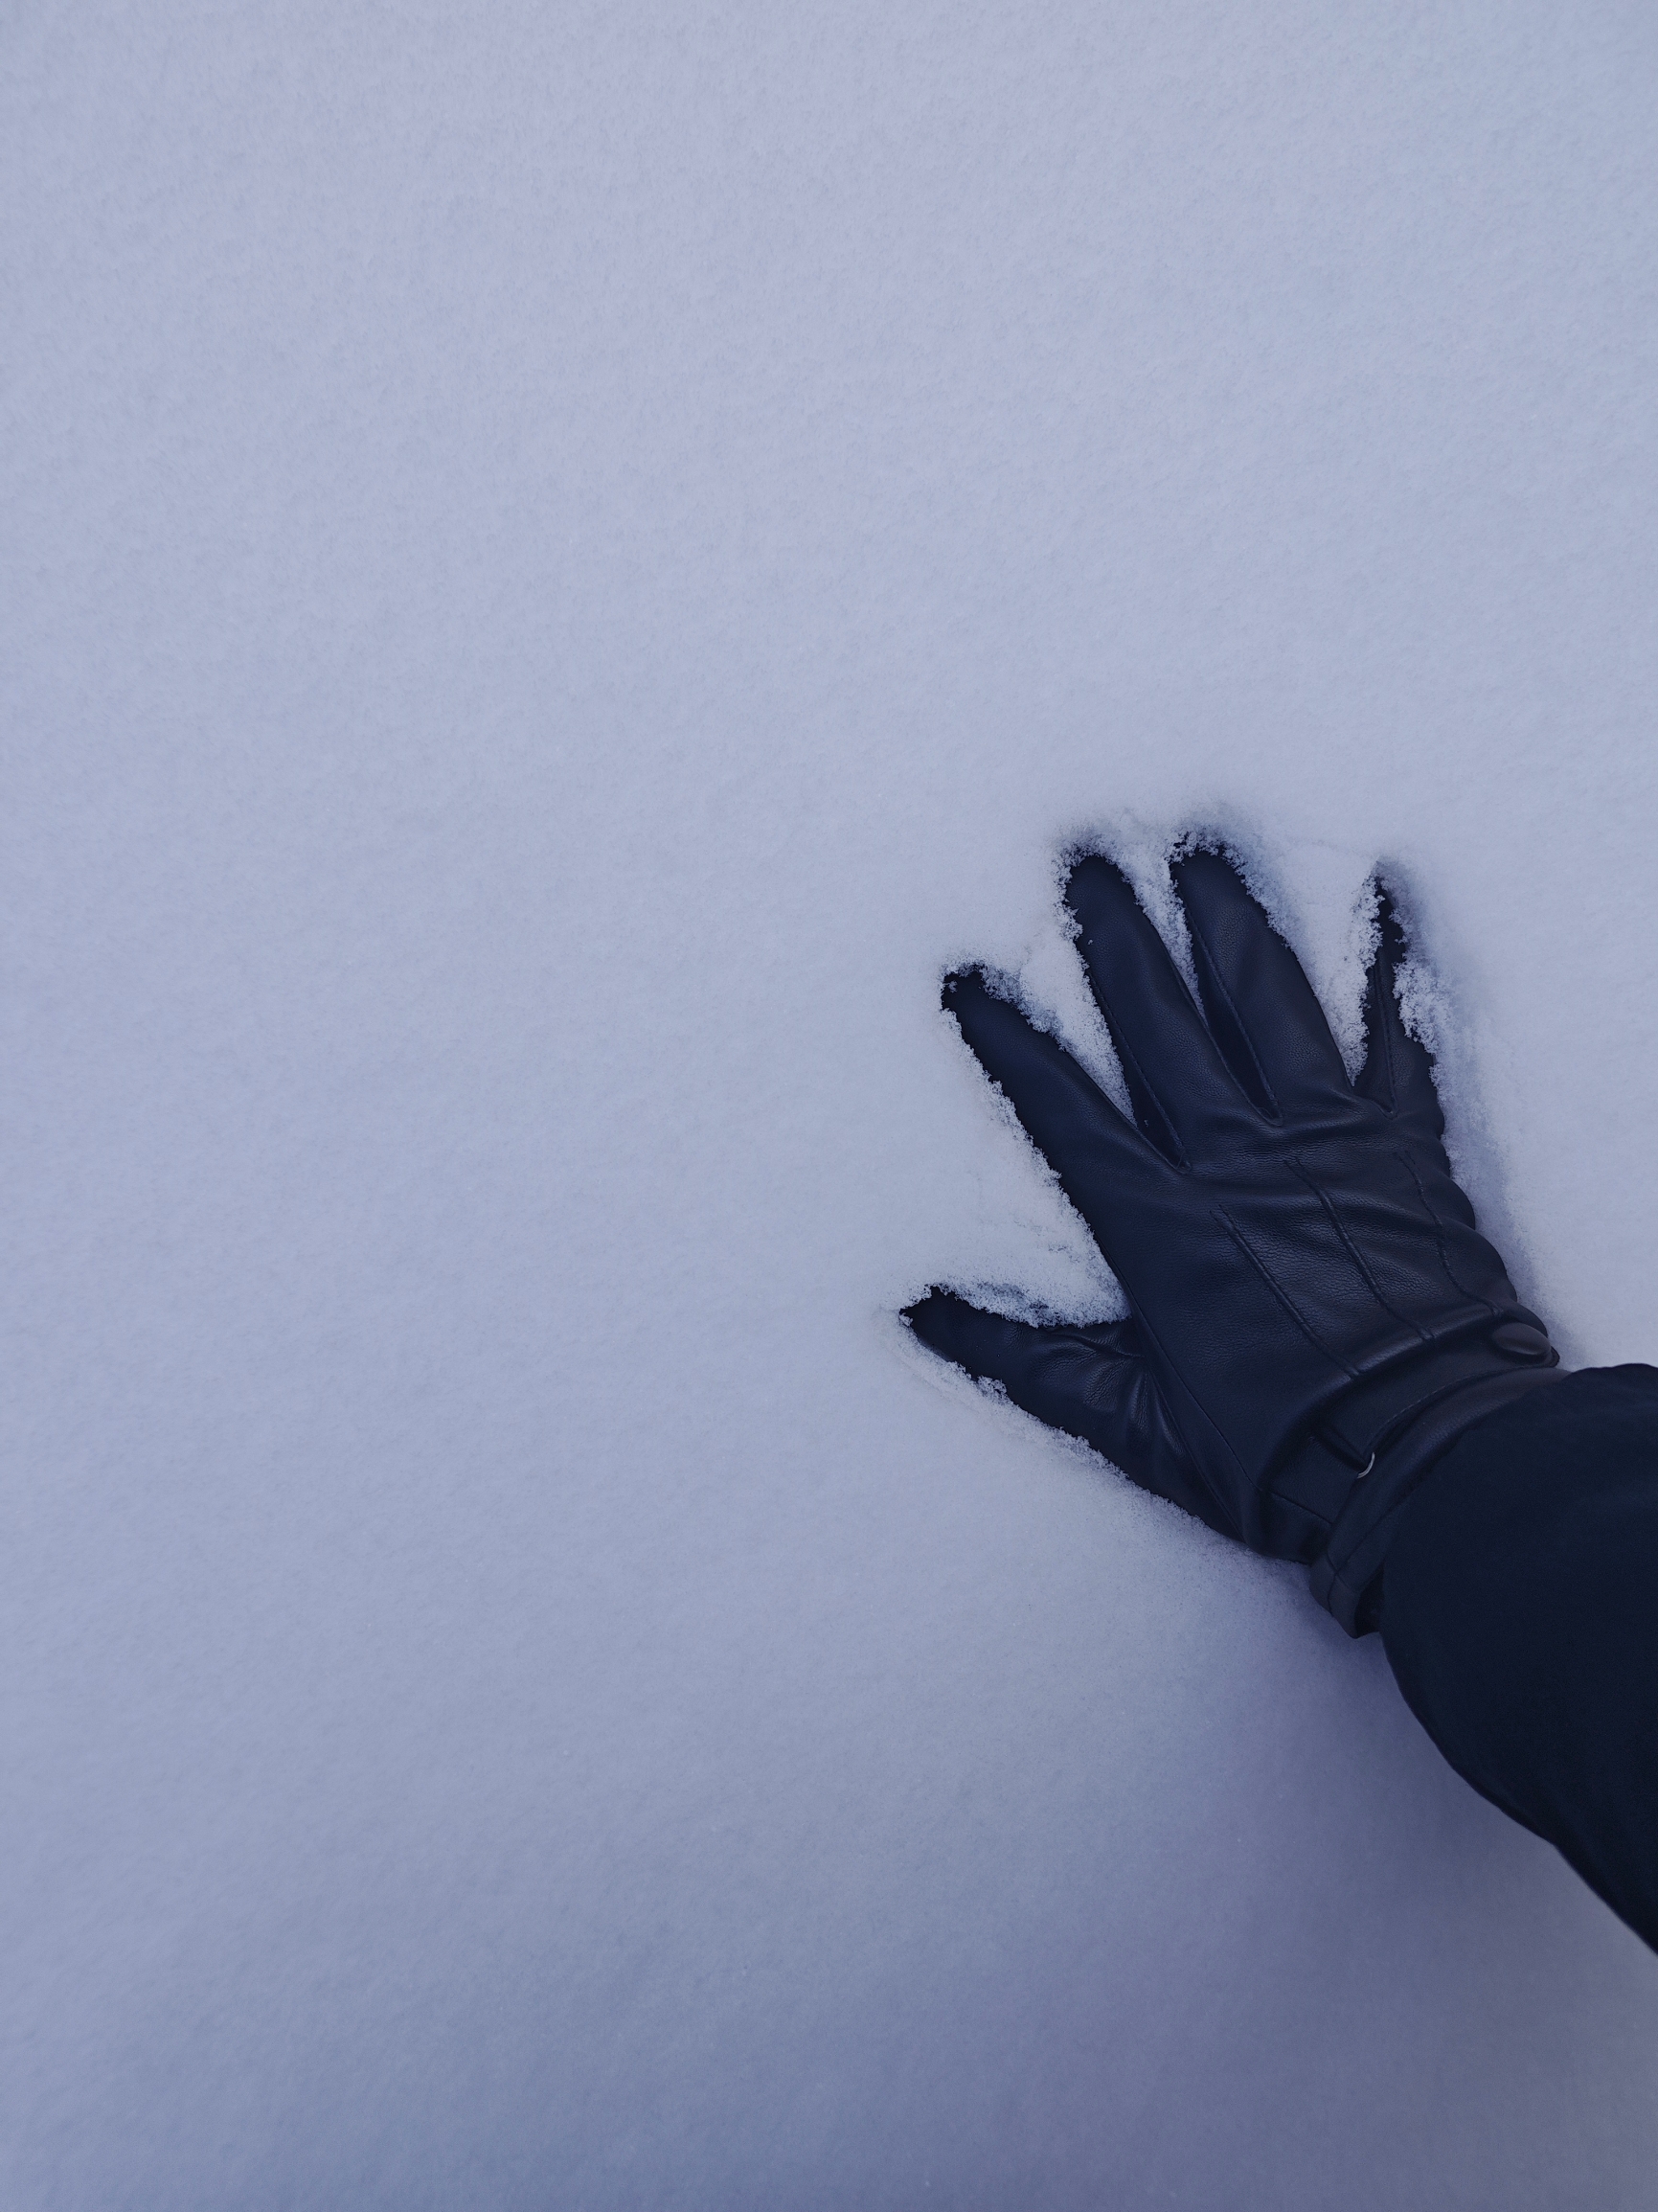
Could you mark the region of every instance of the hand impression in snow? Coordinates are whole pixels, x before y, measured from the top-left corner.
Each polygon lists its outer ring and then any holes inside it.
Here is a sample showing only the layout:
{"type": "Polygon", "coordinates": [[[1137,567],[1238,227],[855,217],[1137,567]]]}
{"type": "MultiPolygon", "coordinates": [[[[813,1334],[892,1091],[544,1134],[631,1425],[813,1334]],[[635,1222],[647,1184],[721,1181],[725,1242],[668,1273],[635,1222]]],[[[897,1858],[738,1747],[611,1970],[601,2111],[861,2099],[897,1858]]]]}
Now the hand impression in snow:
{"type": "Polygon", "coordinates": [[[1058,1041],[1035,1028],[978,969],[949,976],[943,994],[967,1043],[1052,1165],[1124,1288],[1131,1316],[1105,1325],[1037,1327],[1005,1318],[936,1289],[905,1314],[921,1340],[1045,1422],[1084,1439],[1136,1481],[1258,1551],[1308,1563],[1314,1592],[1352,1634],[1374,1626],[1380,1571],[1401,1508],[1432,1467],[1473,1422],[1551,1377],[1558,1362],[1540,1320],[1523,1307],[1449,1168],[1429,1055],[1402,1024],[1395,987],[1403,936],[1385,896],[1367,992],[1368,1058],[1352,1082],[1302,967],[1222,855],[1192,850],[1172,871],[1191,934],[1201,1009],[1122,873],[1102,856],[1080,860],[1066,887],[1091,988],[1121,1060],[1134,1115],[1130,1122],[1058,1041]]]}

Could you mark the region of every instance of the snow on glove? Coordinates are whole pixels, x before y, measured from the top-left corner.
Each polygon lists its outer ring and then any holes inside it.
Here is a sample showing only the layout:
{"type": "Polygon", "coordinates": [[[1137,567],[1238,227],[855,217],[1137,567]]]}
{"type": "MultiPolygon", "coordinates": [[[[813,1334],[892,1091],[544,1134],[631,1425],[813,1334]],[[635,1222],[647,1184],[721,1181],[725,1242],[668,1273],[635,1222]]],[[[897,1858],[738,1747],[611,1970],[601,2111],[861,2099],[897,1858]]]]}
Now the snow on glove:
{"type": "Polygon", "coordinates": [[[1130,1318],[1098,1326],[1036,1327],[980,1311],[948,1291],[932,1291],[904,1316],[923,1342],[1050,1425],[1084,1439],[1139,1483],[1260,1552],[1309,1563],[1314,1593],[1354,1635],[1374,1625],[1382,1566],[1399,1508],[1436,1460],[1471,1423],[1549,1378],[1558,1359],[1538,1318],[1523,1307],[1450,1171],[1429,1054],[1403,1027],[1395,988],[1403,937],[1386,897],[1367,989],[1368,1059],[1353,1083],[1298,961],[1221,855],[1199,850],[1178,858],[1172,873],[1190,928],[1201,1012],[1123,874],[1103,857],[1082,859],[1066,887],[1091,987],[1120,1059],[1135,1118],[1130,1122],[1056,1039],[1033,1027],[977,969],[948,977],[943,1001],[1089,1227],[1127,1297],[1130,1318]]]}

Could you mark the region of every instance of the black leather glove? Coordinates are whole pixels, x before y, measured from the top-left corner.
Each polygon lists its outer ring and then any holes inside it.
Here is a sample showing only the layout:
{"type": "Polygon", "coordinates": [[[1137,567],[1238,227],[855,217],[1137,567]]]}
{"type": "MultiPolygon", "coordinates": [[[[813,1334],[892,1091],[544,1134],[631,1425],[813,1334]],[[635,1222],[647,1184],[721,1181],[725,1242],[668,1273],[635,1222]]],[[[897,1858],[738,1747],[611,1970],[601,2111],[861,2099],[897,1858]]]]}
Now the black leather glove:
{"type": "Polygon", "coordinates": [[[1558,1361],[1540,1320],[1523,1307],[1449,1169],[1428,1052],[1404,1030],[1395,990],[1402,935],[1385,897],[1367,994],[1368,1060],[1352,1083],[1305,973],[1224,857],[1192,851],[1174,862],[1202,998],[1201,1013],[1124,877],[1105,858],[1082,859],[1066,887],[1091,985],[1121,1061],[1135,1117],[1129,1122],[1057,1041],[1034,1027],[978,969],[949,977],[943,995],[965,1038],[1056,1171],[1124,1288],[1132,1317],[1101,1326],[1034,1327],[983,1311],[946,1291],[933,1291],[905,1314],[920,1339],[1049,1424],[1085,1439],[1136,1481],[1261,1553],[1309,1563],[1314,1592],[1352,1634],[1374,1625],[1381,1567],[1398,1509],[1436,1460],[1470,1424],[1549,1377],[1558,1361]]]}

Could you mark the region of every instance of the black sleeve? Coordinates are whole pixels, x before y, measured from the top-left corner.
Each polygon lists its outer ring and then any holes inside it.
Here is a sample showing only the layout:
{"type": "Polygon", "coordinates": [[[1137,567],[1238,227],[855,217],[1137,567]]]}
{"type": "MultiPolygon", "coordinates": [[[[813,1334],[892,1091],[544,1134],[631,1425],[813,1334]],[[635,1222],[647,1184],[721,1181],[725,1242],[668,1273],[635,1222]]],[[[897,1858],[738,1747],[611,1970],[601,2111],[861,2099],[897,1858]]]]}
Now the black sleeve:
{"type": "Polygon", "coordinates": [[[1403,1696],[1450,1764],[1484,1795],[1548,1841],[1647,1944],[1658,1950],[1658,1369],[1635,1365],[1576,1373],[1487,1418],[1461,1438],[1408,1505],[1384,1570],[1383,1642],[1403,1696]]]}

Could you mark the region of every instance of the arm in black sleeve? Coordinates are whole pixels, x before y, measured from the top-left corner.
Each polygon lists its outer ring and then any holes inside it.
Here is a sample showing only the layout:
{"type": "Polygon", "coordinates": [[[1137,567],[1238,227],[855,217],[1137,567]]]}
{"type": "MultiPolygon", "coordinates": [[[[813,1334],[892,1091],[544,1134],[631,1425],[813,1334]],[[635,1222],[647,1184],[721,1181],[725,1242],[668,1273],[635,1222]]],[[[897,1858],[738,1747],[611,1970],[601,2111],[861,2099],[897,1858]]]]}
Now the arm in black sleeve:
{"type": "Polygon", "coordinates": [[[1566,1376],[1466,1429],[1408,1503],[1386,1562],[1382,1610],[1383,1643],[1404,1697],[1447,1760],[1480,1792],[1548,1841],[1647,1944],[1658,1950],[1658,1368],[1630,1365],[1566,1376]]]}
{"type": "Polygon", "coordinates": [[[1236,869],[1218,853],[1186,847],[1174,855],[1170,886],[1184,915],[1196,995],[1123,871],[1101,855],[1078,860],[1065,891],[1086,976],[1120,1066],[1124,1095],[1110,1095],[1000,978],[967,969],[946,978],[943,1002],[1093,1234],[1129,1310],[1110,1322],[1011,1318],[940,1288],[905,1310],[919,1339],[1048,1424],[1086,1440],[1128,1476],[1257,1551],[1306,1564],[1312,1594],[1355,1636],[1377,1624],[1404,1696],[1451,1764],[1484,1795],[1548,1840],[1647,1943],[1658,1949],[1658,1369],[1635,1366],[1563,1376],[1540,1317],[1524,1305],[1452,1174],[1428,1049],[1406,1026],[1398,986],[1406,941],[1390,902],[1378,891],[1362,1067],[1351,1075],[1309,981],[1236,869]]]}

